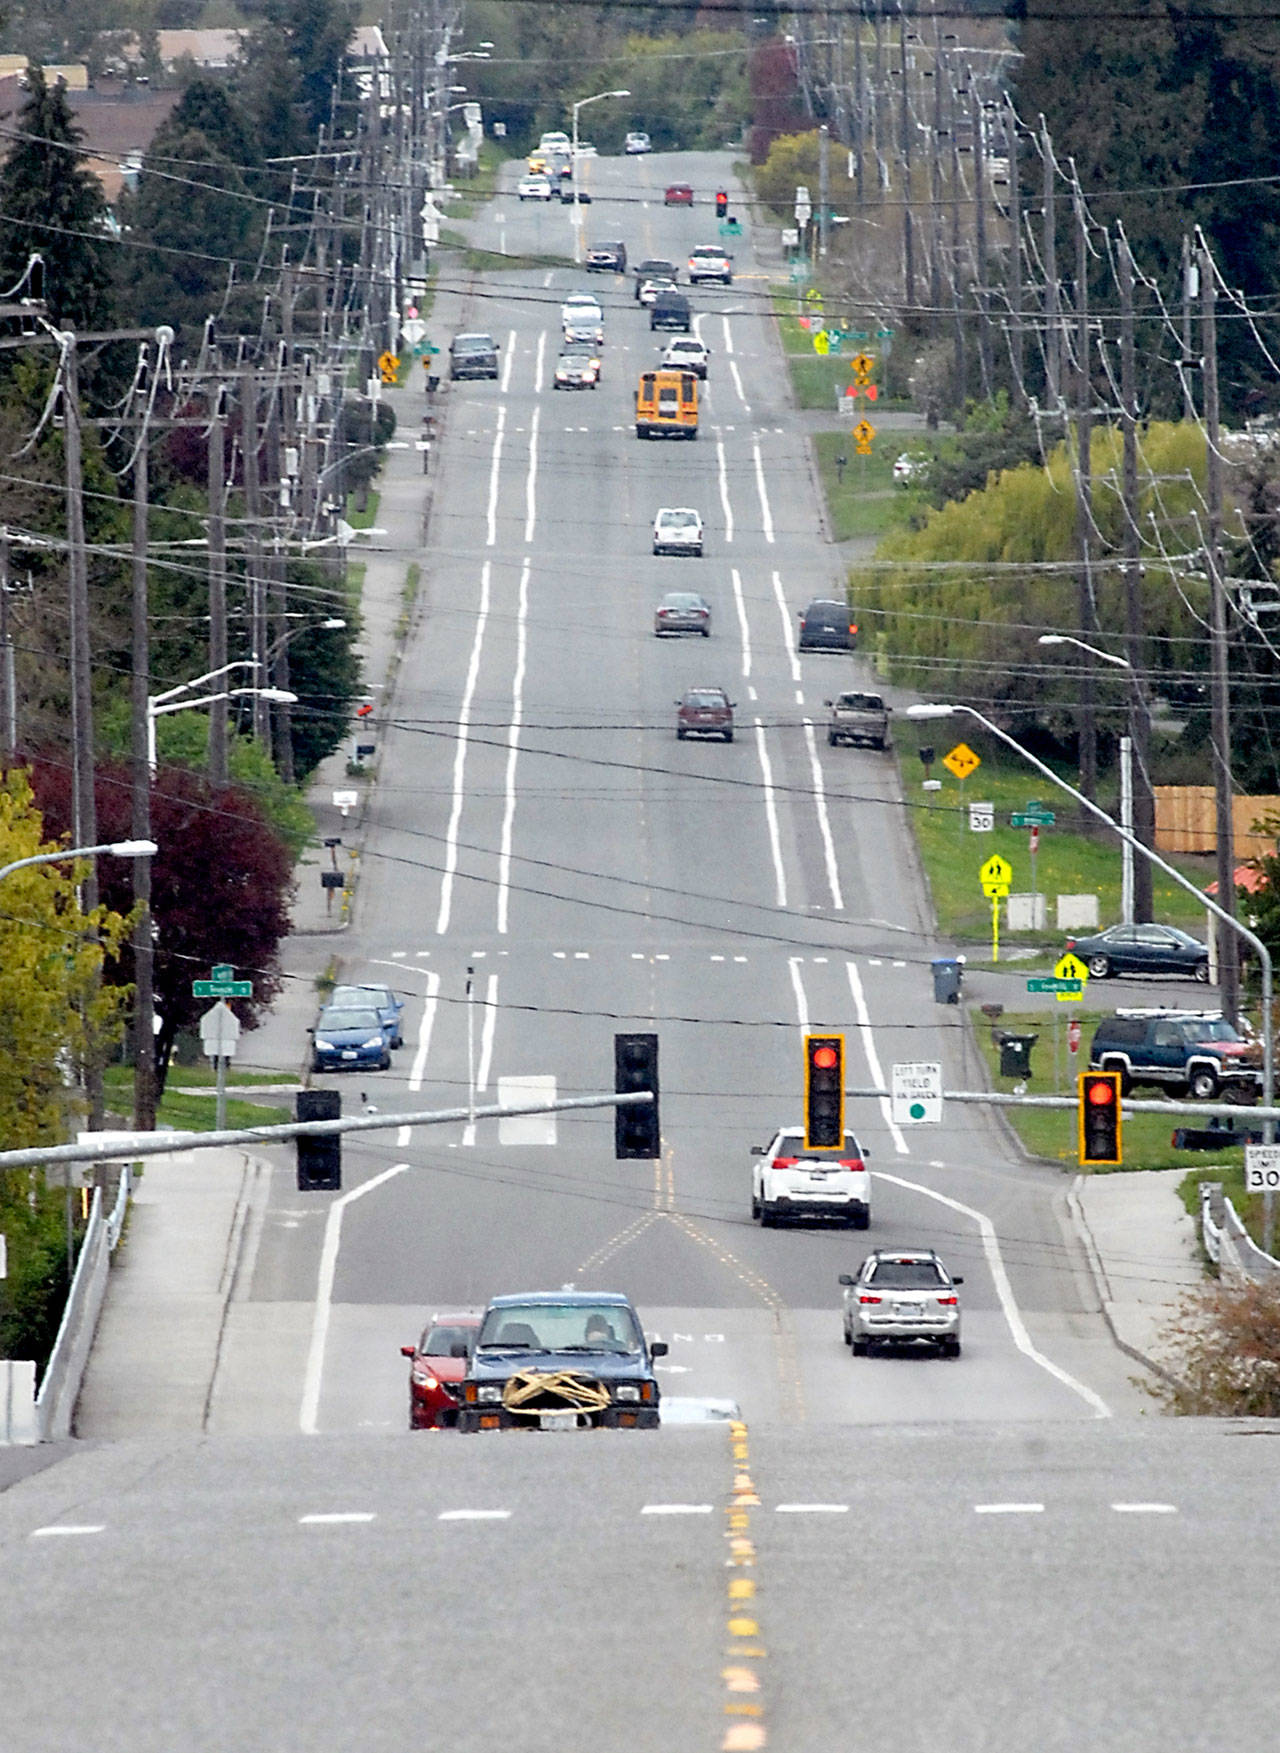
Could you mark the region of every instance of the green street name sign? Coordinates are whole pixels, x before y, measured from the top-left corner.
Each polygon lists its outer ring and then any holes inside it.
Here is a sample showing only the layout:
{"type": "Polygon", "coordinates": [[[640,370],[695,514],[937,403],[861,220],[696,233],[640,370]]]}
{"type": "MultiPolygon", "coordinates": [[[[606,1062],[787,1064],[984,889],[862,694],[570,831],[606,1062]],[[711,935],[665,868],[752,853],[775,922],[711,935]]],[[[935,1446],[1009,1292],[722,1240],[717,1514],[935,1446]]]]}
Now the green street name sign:
{"type": "Polygon", "coordinates": [[[1084,987],[1082,982],[1049,976],[1027,980],[1027,993],[1061,993],[1076,997],[1083,996],[1084,987]]]}
{"type": "Polygon", "coordinates": [[[1024,827],[1046,827],[1055,825],[1056,817],[1054,812],[1040,809],[1011,814],[1011,827],[1019,828],[1024,827]]]}
{"type": "Polygon", "coordinates": [[[204,980],[196,979],[192,984],[193,996],[200,998],[223,998],[234,997],[251,998],[253,994],[252,980],[238,980],[234,978],[234,967],[229,964],[218,964],[211,971],[211,978],[204,980]]]}

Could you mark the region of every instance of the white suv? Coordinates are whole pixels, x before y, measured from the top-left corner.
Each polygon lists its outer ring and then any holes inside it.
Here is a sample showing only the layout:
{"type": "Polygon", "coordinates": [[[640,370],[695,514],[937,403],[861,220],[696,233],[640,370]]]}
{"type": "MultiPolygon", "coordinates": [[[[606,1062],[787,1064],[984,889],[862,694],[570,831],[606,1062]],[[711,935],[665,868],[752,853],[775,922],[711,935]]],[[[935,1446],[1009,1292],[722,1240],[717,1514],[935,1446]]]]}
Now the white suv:
{"type": "Polygon", "coordinates": [[[853,1133],[845,1132],[843,1149],[804,1150],[804,1127],[797,1125],[780,1130],[768,1145],[753,1147],[752,1216],[765,1227],[773,1227],[783,1218],[816,1216],[840,1219],[852,1227],[865,1230],[871,1222],[871,1182],[866,1163],[870,1153],[859,1145],[853,1133]]]}
{"type": "Polygon", "coordinates": [[[961,1352],[961,1314],[956,1287],[964,1282],[962,1276],[949,1274],[934,1251],[926,1249],[885,1249],[869,1253],[856,1275],[841,1274],[843,1335],[854,1356],[866,1356],[875,1342],[931,1346],[943,1357],[959,1357],[961,1352]]]}

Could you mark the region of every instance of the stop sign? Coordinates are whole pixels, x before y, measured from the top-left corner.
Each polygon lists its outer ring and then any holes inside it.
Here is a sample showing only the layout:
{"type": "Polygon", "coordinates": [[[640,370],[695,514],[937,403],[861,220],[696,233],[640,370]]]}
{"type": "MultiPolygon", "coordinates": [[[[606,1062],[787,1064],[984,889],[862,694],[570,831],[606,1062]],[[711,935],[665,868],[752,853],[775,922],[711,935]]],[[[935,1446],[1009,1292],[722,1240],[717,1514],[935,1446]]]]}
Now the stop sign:
{"type": "Polygon", "coordinates": [[[1081,1036],[1081,1026],[1079,1018],[1073,1017],[1068,1020],[1067,1036],[1069,1051],[1073,1055],[1078,1052],[1081,1036]]]}

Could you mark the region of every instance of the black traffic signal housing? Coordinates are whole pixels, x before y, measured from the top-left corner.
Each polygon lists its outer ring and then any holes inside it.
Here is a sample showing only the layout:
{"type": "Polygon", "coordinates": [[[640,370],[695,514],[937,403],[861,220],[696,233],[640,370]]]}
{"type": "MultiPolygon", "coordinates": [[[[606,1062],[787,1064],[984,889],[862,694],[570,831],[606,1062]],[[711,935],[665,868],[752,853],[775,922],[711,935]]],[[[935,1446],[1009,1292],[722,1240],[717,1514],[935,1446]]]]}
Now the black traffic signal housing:
{"type": "Polygon", "coordinates": [[[811,1035],[804,1036],[805,1078],[804,1114],[805,1128],[804,1146],[806,1150],[842,1148],[844,1140],[844,1060],[845,1040],[843,1035],[811,1035]]]}
{"type": "Polygon", "coordinates": [[[715,207],[717,216],[722,218],[727,215],[729,200],[727,192],[722,190],[715,193],[715,207]]]}
{"type": "MultiPolygon", "coordinates": [[[[296,1140],[296,1183],[298,1191],[341,1191],[341,1133],[327,1135],[297,1135],[296,1140]]],[[[296,1096],[295,1117],[298,1122],[339,1119],[341,1115],[341,1094],[336,1090],[299,1090],[296,1096]]]]}
{"type": "Polygon", "coordinates": [[[662,1154],[658,1099],[658,1037],[656,1033],[615,1033],[615,1094],[652,1091],[653,1103],[615,1108],[615,1160],[656,1159],[662,1154]]]}
{"type": "Polygon", "coordinates": [[[1122,1162],[1121,1072],[1115,1071],[1086,1071],[1079,1075],[1078,1128],[1079,1134],[1079,1160],[1081,1164],[1118,1165],[1122,1162]]]}

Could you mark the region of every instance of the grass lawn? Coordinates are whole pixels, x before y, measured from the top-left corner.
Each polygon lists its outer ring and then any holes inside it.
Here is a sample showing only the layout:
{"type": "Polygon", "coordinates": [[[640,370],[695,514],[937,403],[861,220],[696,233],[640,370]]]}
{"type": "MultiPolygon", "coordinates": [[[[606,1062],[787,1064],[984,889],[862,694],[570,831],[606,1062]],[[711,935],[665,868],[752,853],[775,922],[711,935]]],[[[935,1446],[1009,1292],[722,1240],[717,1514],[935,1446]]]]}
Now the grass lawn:
{"type": "MultiPolygon", "coordinates": [[[[1040,1036],[1031,1053],[1032,1076],[1027,1082],[1028,1095],[1075,1094],[1077,1072],[1087,1068],[1088,1043],[1103,1011],[1063,1004],[1061,1020],[1043,1013],[1005,1013],[996,1025],[997,1029],[1040,1036]],[[1073,1057],[1067,1050],[1066,1017],[1079,1016],[1082,1025],[1080,1051],[1073,1057]],[[1055,1030],[1058,1035],[1057,1076],[1055,1081],[1055,1030]]],[[[1192,1158],[1171,1146],[1174,1125],[1195,1123],[1181,1117],[1129,1113],[1122,1116],[1122,1170],[1184,1168],[1192,1158]]],[[[1008,1108],[1002,1110],[1027,1148],[1035,1154],[1074,1170],[1078,1166],[1077,1111],[1008,1108]]],[[[992,1042],[992,1029],[980,1015],[973,1016],[975,1037],[991,1071],[993,1088],[1011,1092],[1016,1080],[999,1077],[999,1048],[992,1042]]],[[[1237,1148],[1214,1153],[1214,1162],[1228,1165],[1243,1194],[1243,1149],[1237,1148]]],[[[1087,1172],[1108,1173],[1107,1167],[1095,1167],[1087,1172]]],[[[1157,1092],[1140,1091],[1144,1099],[1157,1092]]],[[[1216,1173],[1207,1178],[1228,1179],[1216,1173]]],[[[1238,1199],[1237,1209],[1245,1213],[1238,1199]]]]}
{"type": "MultiPolygon", "coordinates": [[[[188,1131],[214,1130],[216,1115],[215,1077],[209,1067],[172,1067],[157,1116],[158,1124],[188,1131]],[[184,1093],[191,1087],[208,1085],[209,1095],[184,1093]]],[[[285,1081],[266,1074],[233,1073],[228,1077],[227,1125],[231,1128],[284,1124],[294,1117],[288,1103],[250,1101],[235,1092],[246,1092],[257,1084],[285,1081]]],[[[108,1066],[104,1078],[107,1105],[114,1113],[131,1114],[133,1102],[133,1075],[130,1067],[108,1066]]]]}
{"type": "Polygon", "coordinates": [[[371,528],[376,525],[380,495],[376,489],[371,488],[368,493],[365,510],[358,510],[357,505],[358,496],[354,493],[348,495],[344,517],[351,528],[358,531],[371,528]]]}
{"type": "Polygon", "coordinates": [[[890,529],[905,525],[923,501],[921,493],[894,483],[891,468],[903,448],[900,433],[874,439],[871,456],[859,456],[847,431],[817,432],[810,437],[824,493],[833,541],[842,542],[856,537],[879,538],[890,529]],[[846,459],[843,470],[836,464],[838,456],[846,459]]]}
{"type": "MultiPolygon", "coordinates": [[[[1114,923],[1120,916],[1121,854],[1119,842],[1100,827],[1098,838],[1075,831],[1078,806],[1039,774],[1003,750],[973,721],[960,716],[953,720],[913,722],[902,716],[895,727],[910,817],[931,886],[941,934],[990,945],[991,909],[979,886],[978,868],[994,853],[1012,865],[1014,893],[1032,891],[1027,830],[1008,827],[1009,814],[1037,799],[1056,815],[1056,826],[1041,829],[1036,874],[1036,890],[1048,897],[1048,929],[1044,935],[1001,932],[1001,944],[1044,944],[1057,954],[1063,938],[1054,926],[1056,894],[1098,893],[1101,926],[1114,923]],[[942,766],[942,756],[962,741],[981,757],[982,765],[962,784],[942,766]],[[968,804],[979,799],[994,803],[997,826],[990,833],[968,831],[968,804]],[[922,745],[934,746],[937,757],[930,772],[943,783],[940,791],[928,793],[920,789],[925,770],[917,758],[922,745]]],[[[1185,891],[1155,871],[1154,916],[1202,935],[1205,917],[1185,891]]],[[[1211,881],[1209,867],[1184,858],[1176,861],[1194,882],[1211,881]]],[[[1063,770],[1067,783],[1075,783],[1076,774],[1063,770]]]]}
{"type": "MultiPolygon", "coordinates": [[[[819,355],[814,350],[810,333],[801,327],[797,318],[795,292],[774,287],[771,297],[796,403],[800,409],[827,410],[836,414],[836,390],[843,390],[850,381],[849,361],[852,354],[848,342],[840,354],[819,355]]],[[[883,399],[873,404],[859,398],[858,411],[874,421],[876,409],[904,407],[908,404],[883,399]]]]}

